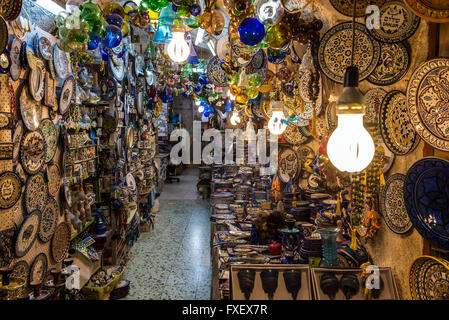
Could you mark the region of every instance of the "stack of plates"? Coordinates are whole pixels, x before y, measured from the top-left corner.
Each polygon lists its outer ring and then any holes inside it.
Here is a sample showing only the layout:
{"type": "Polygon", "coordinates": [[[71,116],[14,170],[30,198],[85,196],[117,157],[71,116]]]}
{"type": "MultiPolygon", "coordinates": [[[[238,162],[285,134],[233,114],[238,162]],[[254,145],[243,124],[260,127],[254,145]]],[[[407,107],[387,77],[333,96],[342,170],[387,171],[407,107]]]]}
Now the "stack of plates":
{"type": "Polygon", "coordinates": [[[299,250],[300,260],[300,262],[304,263],[308,263],[309,257],[322,257],[322,242],[321,238],[319,234],[315,233],[310,237],[306,237],[304,241],[299,250]]]}

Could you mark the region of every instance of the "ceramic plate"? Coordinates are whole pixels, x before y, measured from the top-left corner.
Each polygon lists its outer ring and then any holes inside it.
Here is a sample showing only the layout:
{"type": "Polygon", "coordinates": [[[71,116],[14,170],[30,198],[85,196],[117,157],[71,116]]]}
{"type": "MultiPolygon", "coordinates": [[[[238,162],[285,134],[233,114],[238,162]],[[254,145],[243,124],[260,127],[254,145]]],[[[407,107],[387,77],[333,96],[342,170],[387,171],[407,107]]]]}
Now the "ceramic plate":
{"type": "Polygon", "coordinates": [[[20,59],[20,50],[22,42],[19,38],[14,38],[11,45],[10,50],[11,63],[10,74],[11,78],[13,81],[17,81],[20,77],[21,71],[22,71],[20,59]]]}
{"type": "Polygon", "coordinates": [[[21,115],[24,123],[28,130],[33,131],[38,129],[40,122],[42,118],[42,108],[41,104],[33,99],[29,93],[28,86],[24,81],[21,86],[19,99],[19,103],[21,115]]]}
{"type": "MultiPolygon", "coordinates": [[[[364,120],[365,124],[376,126],[380,125],[379,124],[379,112],[381,108],[382,102],[385,97],[387,93],[384,89],[380,88],[375,88],[370,90],[364,94],[365,113],[364,120]]],[[[336,128],[336,122],[335,125],[336,128]]]]}
{"type": "Polygon", "coordinates": [[[61,79],[63,80],[70,76],[72,74],[72,70],[71,65],[69,54],[59,49],[57,45],[54,46],[53,57],[53,62],[57,76],[61,79]]]}
{"type": "Polygon", "coordinates": [[[44,98],[43,102],[45,106],[51,107],[53,111],[57,111],[57,106],[55,109],[56,95],[56,83],[49,72],[45,72],[45,91],[44,98]]]}
{"type": "Polygon", "coordinates": [[[7,47],[8,39],[8,30],[7,25],[5,20],[0,16],[0,53],[4,51],[7,47]]]}
{"type": "Polygon", "coordinates": [[[45,139],[47,147],[44,162],[47,163],[54,159],[53,158],[57,150],[59,133],[58,135],[58,129],[51,119],[43,119],[40,124],[39,127],[45,139]]]}
{"type": "Polygon", "coordinates": [[[12,227],[14,228],[7,229],[0,231],[0,268],[9,268],[10,264],[13,262],[14,258],[14,243],[16,232],[16,228],[12,227]]]}
{"type": "Polygon", "coordinates": [[[59,167],[58,165],[49,165],[46,170],[48,183],[48,192],[50,196],[54,197],[58,194],[61,184],[62,178],[59,167]]]}
{"type": "Polygon", "coordinates": [[[59,101],[59,112],[61,115],[65,115],[69,109],[71,104],[72,99],[75,91],[75,80],[73,76],[70,76],[65,79],[64,83],[60,92],[59,101]]]}
{"type": "Polygon", "coordinates": [[[6,74],[10,72],[10,69],[12,65],[10,53],[11,52],[7,49],[5,49],[0,55],[0,74],[6,74]]]}
{"type": "Polygon", "coordinates": [[[449,291],[449,262],[445,259],[429,256],[419,256],[412,264],[409,271],[409,289],[412,300],[443,300],[447,299],[447,294],[449,291]]]}
{"type": "Polygon", "coordinates": [[[222,60],[217,56],[215,56],[209,60],[207,66],[207,73],[210,83],[220,87],[224,87],[227,86],[227,81],[228,79],[226,73],[222,67],[221,66],[222,60]]]}
{"type": "Polygon", "coordinates": [[[21,162],[25,171],[29,174],[34,174],[40,171],[43,166],[45,162],[45,158],[47,153],[47,148],[44,136],[40,130],[35,131],[27,132],[22,139],[21,148],[21,162]]]}
{"type": "Polygon", "coordinates": [[[385,86],[393,84],[402,79],[409,70],[411,59],[411,52],[410,46],[406,40],[405,42],[388,44],[386,43],[382,44],[381,55],[377,66],[372,73],[368,76],[367,80],[372,83],[378,85],[385,86]]]}
{"type": "Polygon", "coordinates": [[[280,154],[279,158],[278,173],[279,177],[282,182],[287,183],[290,181],[294,182],[298,174],[301,170],[301,162],[299,158],[297,153],[291,148],[285,148],[280,154]]]}
{"type": "Polygon", "coordinates": [[[410,120],[416,131],[421,138],[433,147],[445,151],[449,151],[449,120],[448,122],[449,111],[448,107],[449,101],[449,87],[447,84],[449,80],[449,59],[443,58],[437,58],[423,63],[415,70],[408,83],[407,92],[407,109],[410,120]]]}
{"type": "Polygon", "coordinates": [[[43,211],[47,203],[48,197],[48,186],[44,178],[43,173],[39,173],[34,175],[29,176],[26,183],[24,195],[24,205],[26,212],[30,213],[35,210],[43,211]]]}
{"type": "Polygon", "coordinates": [[[111,78],[103,78],[100,84],[100,94],[101,98],[107,101],[111,101],[112,100],[116,97],[117,93],[117,84],[115,80],[111,78]]]}
{"type": "Polygon", "coordinates": [[[112,74],[117,81],[121,81],[124,79],[125,73],[125,68],[123,59],[119,58],[115,56],[109,56],[109,67],[111,71],[112,74]]]}
{"type": "Polygon", "coordinates": [[[22,0],[2,0],[1,4],[0,5],[0,12],[4,19],[8,21],[11,21],[16,19],[19,15],[21,11],[22,7],[22,0]]]}
{"type": "MultiPolygon", "coordinates": [[[[352,17],[353,13],[353,1],[351,0],[330,0],[330,2],[335,9],[340,13],[346,16],[351,17],[352,17]]],[[[376,6],[380,7],[384,4],[386,0],[358,0],[356,6],[356,15],[357,17],[361,17],[365,16],[366,12],[366,7],[371,4],[378,5],[376,6]]]]}
{"type": "Polygon", "coordinates": [[[368,29],[371,35],[377,40],[386,43],[399,43],[411,37],[415,33],[419,26],[420,22],[420,18],[416,16],[413,12],[408,9],[404,2],[400,1],[387,1],[380,9],[380,28],[376,28],[368,29]]]}
{"type": "MultiPolygon", "coordinates": [[[[338,83],[343,83],[346,68],[351,64],[352,22],[344,22],[335,26],[327,31],[322,38],[320,44],[318,57],[320,66],[325,75],[332,80],[338,83]]],[[[375,69],[379,60],[381,49],[379,42],[371,38],[365,26],[360,23],[356,23],[356,27],[357,51],[355,55],[354,63],[358,67],[361,81],[367,78],[375,69]]]]}
{"type": "Polygon", "coordinates": [[[26,284],[28,282],[30,272],[30,268],[28,264],[25,260],[22,260],[15,263],[12,269],[13,270],[11,276],[11,278],[20,279],[24,280],[26,284]]]}
{"type": "Polygon", "coordinates": [[[27,176],[23,168],[23,167],[20,162],[16,164],[14,168],[14,172],[18,175],[22,184],[25,184],[27,179],[27,176]]]}
{"type": "Polygon", "coordinates": [[[448,191],[449,179],[449,162],[441,159],[431,157],[422,159],[414,163],[407,173],[404,185],[404,196],[406,208],[410,218],[413,224],[419,233],[432,244],[443,249],[449,249],[449,195],[448,191]]]}
{"type": "Polygon", "coordinates": [[[13,133],[12,139],[13,147],[13,161],[17,161],[19,157],[21,141],[24,133],[25,128],[24,127],[23,121],[19,120],[16,123],[13,133]]]}
{"type": "Polygon", "coordinates": [[[136,77],[143,76],[144,76],[145,62],[143,55],[136,55],[134,64],[135,70],[134,69],[136,77]]]}
{"type": "Polygon", "coordinates": [[[449,22],[449,2],[442,0],[404,0],[405,4],[417,15],[426,20],[437,23],[445,23],[449,22]]]}
{"type": "Polygon", "coordinates": [[[380,205],[380,212],[382,215],[386,224],[389,228],[392,231],[399,234],[405,234],[411,229],[413,225],[407,213],[404,198],[404,187],[405,175],[397,173],[399,174],[394,174],[387,179],[386,184],[381,190],[379,203],[380,205]]]}
{"type": "Polygon", "coordinates": [[[46,206],[42,212],[42,217],[38,235],[41,241],[45,243],[50,241],[56,229],[58,216],[60,210],[58,202],[54,198],[50,197],[48,201],[46,206]]]}
{"type": "Polygon", "coordinates": [[[28,81],[29,85],[28,87],[30,91],[31,96],[37,101],[40,102],[42,99],[44,95],[44,91],[45,75],[46,73],[44,65],[42,61],[43,60],[37,60],[36,67],[35,69],[31,69],[29,75],[28,81]]]}
{"type": "Polygon", "coordinates": [[[29,278],[30,283],[42,283],[47,273],[48,261],[47,256],[43,253],[41,253],[36,256],[31,265],[30,272],[30,280],[29,278]]]}
{"type": "Polygon", "coordinates": [[[15,249],[15,253],[18,258],[25,256],[31,248],[34,243],[36,239],[38,234],[41,221],[41,213],[37,210],[32,212],[26,217],[19,230],[16,241],[15,249]]]}
{"type": "Polygon", "coordinates": [[[13,207],[21,197],[22,187],[22,183],[18,175],[11,171],[7,171],[0,174],[0,209],[7,209],[13,207]]]}
{"type": "Polygon", "coordinates": [[[61,222],[57,227],[52,239],[51,244],[51,250],[52,256],[55,261],[59,263],[65,259],[70,248],[71,235],[71,231],[70,226],[65,222],[61,222]]]}
{"type": "Polygon", "coordinates": [[[259,49],[255,55],[252,58],[250,62],[245,68],[246,73],[248,76],[252,74],[257,73],[259,74],[262,80],[263,84],[265,80],[267,75],[268,69],[268,62],[267,57],[264,50],[260,49],[259,49]]]}
{"type": "Polygon", "coordinates": [[[419,142],[419,138],[416,133],[410,121],[407,113],[406,98],[405,94],[399,91],[394,90],[387,94],[382,103],[380,113],[380,126],[383,139],[386,145],[391,151],[397,155],[404,155],[409,153],[416,147],[419,142]]]}
{"type": "Polygon", "coordinates": [[[300,128],[294,125],[290,124],[289,124],[286,129],[282,135],[286,142],[293,145],[297,145],[305,143],[305,142],[310,138],[302,132],[301,132],[300,128]]]}
{"type": "Polygon", "coordinates": [[[38,50],[39,53],[42,58],[48,61],[51,60],[53,51],[53,48],[49,39],[44,36],[40,36],[36,35],[37,38],[38,50]]]}

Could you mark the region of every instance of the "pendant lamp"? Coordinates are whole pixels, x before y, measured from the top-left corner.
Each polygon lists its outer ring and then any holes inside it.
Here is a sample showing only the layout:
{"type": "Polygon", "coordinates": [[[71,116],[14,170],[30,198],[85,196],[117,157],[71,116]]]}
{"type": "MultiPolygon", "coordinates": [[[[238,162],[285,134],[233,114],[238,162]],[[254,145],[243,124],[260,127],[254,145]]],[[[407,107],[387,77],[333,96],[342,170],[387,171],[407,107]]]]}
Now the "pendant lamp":
{"type": "Polygon", "coordinates": [[[170,43],[170,42],[173,37],[170,25],[162,24],[164,23],[159,23],[158,28],[155,34],[153,39],[153,43],[164,44],[166,44],[170,43]]]}

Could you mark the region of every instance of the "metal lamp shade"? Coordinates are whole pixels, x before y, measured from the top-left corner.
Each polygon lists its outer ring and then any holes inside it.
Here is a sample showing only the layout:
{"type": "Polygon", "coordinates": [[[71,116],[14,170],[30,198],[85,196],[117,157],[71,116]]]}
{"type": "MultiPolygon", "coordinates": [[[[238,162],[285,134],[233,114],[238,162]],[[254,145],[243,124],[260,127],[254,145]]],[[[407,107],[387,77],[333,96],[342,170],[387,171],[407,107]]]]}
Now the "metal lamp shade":
{"type": "Polygon", "coordinates": [[[171,27],[172,26],[160,23],[159,22],[158,28],[155,34],[153,39],[153,43],[164,44],[169,44],[173,36],[172,34],[171,27]]]}

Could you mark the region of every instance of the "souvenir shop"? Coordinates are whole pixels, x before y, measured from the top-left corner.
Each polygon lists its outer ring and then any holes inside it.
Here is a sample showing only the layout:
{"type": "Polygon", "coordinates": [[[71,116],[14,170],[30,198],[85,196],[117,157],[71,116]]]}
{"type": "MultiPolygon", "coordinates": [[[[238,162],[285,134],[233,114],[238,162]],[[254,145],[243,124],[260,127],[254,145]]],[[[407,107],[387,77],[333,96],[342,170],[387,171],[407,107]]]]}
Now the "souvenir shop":
{"type": "Polygon", "coordinates": [[[449,6],[445,1],[426,0],[0,0],[0,300],[445,300],[449,299],[449,60],[449,6]]]}

